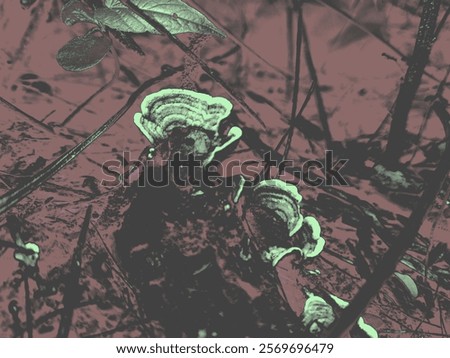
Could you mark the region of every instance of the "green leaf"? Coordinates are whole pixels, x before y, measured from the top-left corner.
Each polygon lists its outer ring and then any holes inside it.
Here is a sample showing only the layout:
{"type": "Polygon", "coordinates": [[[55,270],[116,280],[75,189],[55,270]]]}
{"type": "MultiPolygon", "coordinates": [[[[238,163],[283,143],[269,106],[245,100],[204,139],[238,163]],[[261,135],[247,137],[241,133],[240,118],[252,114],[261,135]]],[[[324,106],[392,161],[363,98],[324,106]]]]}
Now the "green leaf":
{"type": "Polygon", "coordinates": [[[99,63],[105,56],[111,46],[111,41],[109,37],[105,36],[97,31],[91,31],[83,36],[77,37],[71,40],[58,51],[56,59],[60,66],[69,71],[82,71],[92,67],[99,63]]]}
{"type": "MultiPolygon", "coordinates": [[[[197,33],[218,35],[224,37],[224,34],[202,14],[180,0],[132,0],[132,3],[141,9],[148,16],[157,21],[173,34],[186,33],[197,33]]],[[[143,33],[147,32],[156,34],[160,32],[151,26],[142,18],[127,7],[120,0],[106,0],[104,8],[96,9],[94,16],[97,21],[108,27],[122,32],[143,33]]]]}
{"type": "Polygon", "coordinates": [[[98,22],[94,19],[94,15],[93,11],[79,0],[71,0],[62,7],[61,14],[61,19],[66,25],[71,26],[77,23],[82,22],[87,22],[96,24],[98,22]]]}

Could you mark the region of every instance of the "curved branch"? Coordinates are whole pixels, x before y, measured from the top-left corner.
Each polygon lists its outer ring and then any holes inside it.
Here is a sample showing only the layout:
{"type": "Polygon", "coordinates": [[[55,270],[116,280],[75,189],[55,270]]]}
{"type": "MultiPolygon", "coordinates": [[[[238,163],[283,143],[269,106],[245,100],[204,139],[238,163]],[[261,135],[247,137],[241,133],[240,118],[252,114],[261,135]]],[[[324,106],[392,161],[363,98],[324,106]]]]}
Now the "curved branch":
{"type": "Polygon", "coordinates": [[[350,329],[363,312],[369,303],[378,293],[384,283],[394,272],[399,261],[405,253],[412,245],[415,239],[417,232],[420,228],[427,212],[434,202],[435,198],[438,194],[440,189],[450,170],[450,114],[445,110],[446,104],[442,100],[438,100],[433,104],[433,109],[441,121],[444,127],[446,135],[446,147],[441,159],[433,175],[429,181],[427,186],[399,236],[392,240],[392,244],[374,271],[367,279],[365,283],[353,299],[350,304],[343,312],[341,317],[332,327],[328,335],[331,337],[337,337],[341,336],[350,329]]]}

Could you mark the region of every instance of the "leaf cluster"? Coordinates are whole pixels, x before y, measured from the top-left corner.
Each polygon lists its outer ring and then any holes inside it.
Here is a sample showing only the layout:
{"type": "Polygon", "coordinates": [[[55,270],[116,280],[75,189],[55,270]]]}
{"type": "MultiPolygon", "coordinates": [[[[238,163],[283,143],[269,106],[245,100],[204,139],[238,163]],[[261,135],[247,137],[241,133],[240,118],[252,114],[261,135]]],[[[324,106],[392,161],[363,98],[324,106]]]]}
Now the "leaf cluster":
{"type": "MultiPolygon", "coordinates": [[[[104,0],[104,6],[98,7],[90,6],[80,0],[72,0],[65,4],[61,11],[61,19],[68,27],[78,23],[86,23],[94,26],[87,33],[71,40],[58,51],[56,59],[60,66],[69,71],[82,71],[90,68],[101,62],[111,48],[112,42],[110,35],[114,36],[127,47],[143,55],[144,51],[136,43],[131,36],[135,34],[159,34],[159,32],[144,19],[119,0],[104,0]]],[[[201,13],[180,0],[131,0],[131,3],[141,10],[149,17],[153,19],[163,26],[172,34],[191,33],[209,34],[219,36],[225,35],[201,13]]]]}

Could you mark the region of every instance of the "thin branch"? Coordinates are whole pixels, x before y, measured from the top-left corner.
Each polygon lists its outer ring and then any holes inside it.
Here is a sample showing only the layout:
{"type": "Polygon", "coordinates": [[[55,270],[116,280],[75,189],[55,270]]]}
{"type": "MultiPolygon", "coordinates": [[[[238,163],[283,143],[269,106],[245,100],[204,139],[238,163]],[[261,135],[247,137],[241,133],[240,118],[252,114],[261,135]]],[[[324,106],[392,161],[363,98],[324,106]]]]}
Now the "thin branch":
{"type": "Polygon", "coordinates": [[[424,0],[424,6],[413,53],[403,83],[401,84],[393,114],[391,126],[386,149],[384,162],[389,167],[396,167],[403,151],[403,145],[405,140],[406,128],[409,113],[418,89],[426,66],[429,60],[429,57],[434,39],[436,23],[441,0],[424,0]]]}
{"type": "MultiPolygon", "coordinates": [[[[430,104],[427,109],[422,119],[422,121],[418,132],[415,139],[416,146],[415,146],[410,158],[406,164],[406,165],[410,165],[415,157],[418,151],[420,142],[420,138],[422,137],[423,132],[424,132],[429,119],[431,117],[432,111],[432,104],[430,104]]],[[[435,95],[434,94],[433,98],[438,98],[442,96],[444,88],[450,74],[450,66],[448,66],[446,73],[444,77],[444,78],[439,85],[435,95]]]]}
{"type": "MultiPolygon", "coordinates": [[[[321,4],[331,9],[347,19],[351,23],[362,31],[378,40],[379,41],[389,48],[399,56],[400,56],[401,60],[409,64],[410,58],[399,50],[385,39],[373,32],[364,25],[359,22],[349,14],[332,3],[328,0],[315,0],[316,2],[321,4]]],[[[436,81],[440,81],[436,77],[424,71],[424,74],[436,81]]]]}
{"type": "Polygon", "coordinates": [[[300,76],[300,69],[301,51],[303,35],[303,26],[302,9],[303,1],[300,1],[298,5],[297,12],[297,30],[295,62],[295,68],[294,83],[292,101],[292,108],[291,112],[290,125],[288,137],[283,157],[284,161],[288,156],[293,135],[295,127],[295,119],[297,111],[300,76]]]}
{"type": "Polygon", "coordinates": [[[117,78],[120,72],[120,65],[118,55],[114,47],[111,47],[111,52],[113,56],[115,66],[113,75],[109,81],[108,81],[90,96],[84,101],[72,112],[69,115],[59,126],[65,126],[88,104],[97,96],[110,86],[117,78]]]}
{"type": "MultiPolygon", "coordinates": [[[[293,27],[294,10],[291,1],[287,1],[286,10],[287,41],[287,45],[288,69],[290,73],[294,73],[294,51],[293,53],[294,45],[294,32],[293,27]]],[[[286,99],[289,100],[292,95],[292,83],[289,79],[286,82],[286,99]]]]}
{"type": "Polygon", "coordinates": [[[57,126],[65,127],[86,105],[87,105],[96,97],[111,85],[117,77],[119,70],[120,72],[119,68],[116,51],[112,48],[115,59],[116,66],[112,78],[98,89],[90,96],[79,105],[66,117],[62,123],[57,126]]]}
{"type": "Polygon", "coordinates": [[[446,147],[440,162],[417,204],[400,234],[392,242],[391,246],[377,266],[345,310],[340,318],[332,327],[329,333],[330,337],[338,337],[347,332],[365,309],[369,303],[378,293],[385,281],[393,274],[398,263],[404,254],[411,246],[427,212],[434,202],[435,198],[450,170],[450,116],[445,109],[445,105],[442,101],[437,101],[433,108],[439,117],[445,129],[446,137],[446,147]]]}
{"type": "Polygon", "coordinates": [[[24,53],[25,49],[30,42],[33,35],[37,33],[39,22],[44,9],[45,1],[40,1],[38,5],[31,10],[31,18],[25,31],[23,35],[19,45],[14,55],[11,60],[11,62],[15,62],[20,59],[21,59],[24,53]]]}
{"type": "Polygon", "coordinates": [[[28,338],[32,338],[33,336],[33,317],[31,307],[30,291],[28,274],[26,269],[25,267],[23,274],[24,283],[25,297],[25,302],[26,324],[26,329],[28,337],[28,338]]]}
{"type": "Polygon", "coordinates": [[[31,122],[32,125],[37,126],[42,129],[52,134],[55,134],[53,128],[46,124],[40,121],[27,113],[23,111],[19,108],[5,99],[1,97],[0,98],[0,103],[1,103],[6,107],[18,113],[31,122]]]}
{"type": "Polygon", "coordinates": [[[117,122],[128,110],[142,93],[150,87],[162,81],[183,70],[183,65],[175,68],[171,67],[166,67],[159,76],[146,81],[135,91],[131,95],[125,105],[100,127],[85,139],[85,140],[69,150],[34,176],[18,188],[9,191],[0,198],[0,215],[12,207],[42,185],[46,181],[62,169],[79,155],[117,122]]]}
{"type": "Polygon", "coordinates": [[[60,324],[58,330],[57,337],[61,338],[68,337],[72,323],[73,313],[75,308],[79,303],[79,299],[81,295],[81,288],[79,282],[81,273],[82,259],[82,251],[86,241],[87,236],[92,213],[92,205],[89,205],[86,212],[81,228],[78,241],[71,260],[70,270],[70,274],[65,281],[64,296],[62,301],[64,308],[61,314],[60,324]]]}
{"type": "Polygon", "coordinates": [[[310,44],[306,28],[304,24],[303,32],[304,48],[305,54],[305,58],[311,80],[316,83],[315,91],[314,91],[316,103],[318,111],[319,118],[321,122],[325,142],[329,149],[332,147],[332,138],[328,122],[328,117],[321,92],[318,78],[317,73],[311,53],[310,44]]]}
{"type": "Polygon", "coordinates": [[[444,27],[445,24],[447,20],[450,15],[450,6],[449,6],[443,16],[441,20],[436,28],[435,34],[434,36],[436,41],[440,33],[444,27]]]}
{"type": "MultiPolygon", "coordinates": [[[[291,127],[295,127],[300,120],[305,118],[301,115],[308,104],[314,91],[316,87],[316,83],[313,81],[311,84],[306,96],[299,111],[293,120],[291,120],[291,127]]],[[[290,146],[292,138],[294,128],[288,130],[289,136],[288,141],[285,148],[285,152],[283,158],[283,159],[287,159],[288,153],[290,146]]]]}

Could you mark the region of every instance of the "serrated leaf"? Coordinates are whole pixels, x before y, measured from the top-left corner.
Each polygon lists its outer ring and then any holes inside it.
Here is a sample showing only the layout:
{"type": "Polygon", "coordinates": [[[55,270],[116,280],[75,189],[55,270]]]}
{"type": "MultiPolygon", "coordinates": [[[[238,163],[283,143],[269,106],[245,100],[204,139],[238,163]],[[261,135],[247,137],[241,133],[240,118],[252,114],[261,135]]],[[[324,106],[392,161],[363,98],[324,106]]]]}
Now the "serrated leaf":
{"type": "Polygon", "coordinates": [[[447,251],[447,245],[444,243],[440,242],[434,246],[433,247],[430,251],[428,255],[428,259],[427,262],[428,266],[431,266],[436,263],[443,259],[445,254],[447,251]]]}
{"type": "Polygon", "coordinates": [[[87,6],[78,0],[71,0],[62,7],[61,14],[61,19],[66,25],[71,26],[77,23],[82,22],[97,23],[94,18],[94,14],[92,10],[87,6]]]}
{"type": "Polygon", "coordinates": [[[92,67],[99,63],[105,56],[111,46],[111,41],[108,37],[101,34],[99,36],[94,32],[92,31],[83,36],[77,37],[71,40],[58,51],[56,59],[59,65],[68,71],[82,71],[92,67]]]}
{"type": "MultiPolygon", "coordinates": [[[[154,19],[164,26],[169,31],[173,34],[188,33],[197,33],[218,35],[224,37],[223,33],[202,14],[180,0],[132,0],[132,3],[141,9],[148,16],[154,19]]],[[[106,0],[104,8],[96,9],[94,16],[97,21],[108,27],[122,32],[143,33],[147,32],[157,34],[159,32],[138,15],[131,10],[119,0],[106,0]]]]}

